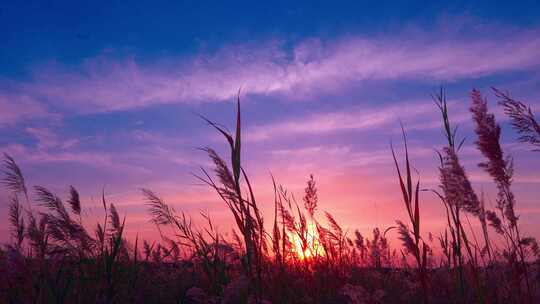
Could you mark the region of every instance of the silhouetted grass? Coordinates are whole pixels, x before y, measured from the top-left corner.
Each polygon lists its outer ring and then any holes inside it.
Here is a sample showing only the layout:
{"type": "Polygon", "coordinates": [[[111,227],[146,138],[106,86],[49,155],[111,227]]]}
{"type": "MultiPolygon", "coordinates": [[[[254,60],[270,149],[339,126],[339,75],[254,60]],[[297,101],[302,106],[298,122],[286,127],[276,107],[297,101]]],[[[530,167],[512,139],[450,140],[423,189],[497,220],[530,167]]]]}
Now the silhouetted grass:
{"type": "MultiPolygon", "coordinates": [[[[421,205],[423,190],[411,162],[407,140],[403,129],[403,166],[393,146],[391,150],[397,175],[397,191],[401,192],[407,219],[396,219],[396,226],[373,229],[373,236],[364,236],[358,230],[350,234],[318,199],[318,190],[313,174],[308,180],[301,203],[273,178],[274,210],[270,223],[265,223],[246,170],[242,165],[240,100],[238,98],[235,134],[231,134],[219,125],[203,117],[206,122],[224,136],[230,155],[224,159],[211,147],[202,148],[212,161],[213,170],[202,169],[197,178],[213,189],[227,207],[236,226],[228,239],[218,232],[208,214],[191,215],[176,210],[151,190],[142,190],[151,221],[155,224],[161,239],[151,243],[136,236],[132,243],[125,238],[124,228],[130,216],[121,217],[116,207],[102,194],[103,221],[91,224],[84,217],[84,204],[77,190],[71,185],[65,200],[40,185],[28,189],[21,169],[9,155],[4,155],[4,184],[9,196],[9,219],[11,242],[0,249],[0,302],[5,303],[419,303],[534,303],[540,301],[540,251],[535,238],[522,236],[515,208],[518,200],[512,192],[513,160],[504,154],[500,141],[501,130],[487,106],[487,100],[475,89],[471,95],[471,111],[477,136],[476,145],[486,160],[479,164],[492,178],[497,189],[497,203],[494,211],[486,208],[483,194],[477,195],[460,160],[460,149],[464,141],[457,141],[457,128],[453,125],[443,90],[433,97],[441,115],[445,146],[439,152],[440,189],[429,189],[441,199],[447,226],[436,238],[424,229],[421,205]],[[386,234],[396,231],[402,246],[392,247],[386,234]],[[470,222],[477,220],[482,230],[482,238],[477,237],[470,222]],[[192,216],[201,216],[202,226],[193,225],[192,216]],[[502,242],[494,241],[489,233],[500,235],[502,242]],[[441,246],[440,251],[434,251],[435,241],[441,246]]],[[[519,141],[538,147],[539,129],[531,108],[498,90],[493,90],[520,136],[519,141]]]]}

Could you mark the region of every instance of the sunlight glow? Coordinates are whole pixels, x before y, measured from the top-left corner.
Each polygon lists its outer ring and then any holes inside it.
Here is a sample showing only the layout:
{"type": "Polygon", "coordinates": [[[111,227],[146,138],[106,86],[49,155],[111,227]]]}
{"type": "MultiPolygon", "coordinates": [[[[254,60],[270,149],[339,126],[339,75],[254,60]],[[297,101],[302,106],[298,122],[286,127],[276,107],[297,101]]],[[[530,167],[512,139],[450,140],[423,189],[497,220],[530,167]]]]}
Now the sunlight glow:
{"type": "Polygon", "coordinates": [[[324,256],[325,254],[323,247],[319,240],[319,236],[317,231],[316,226],[312,221],[308,220],[307,226],[306,245],[307,245],[304,250],[302,239],[297,234],[293,234],[289,236],[292,244],[292,249],[299,259],[308,259],[319,256],[324,256]]]}

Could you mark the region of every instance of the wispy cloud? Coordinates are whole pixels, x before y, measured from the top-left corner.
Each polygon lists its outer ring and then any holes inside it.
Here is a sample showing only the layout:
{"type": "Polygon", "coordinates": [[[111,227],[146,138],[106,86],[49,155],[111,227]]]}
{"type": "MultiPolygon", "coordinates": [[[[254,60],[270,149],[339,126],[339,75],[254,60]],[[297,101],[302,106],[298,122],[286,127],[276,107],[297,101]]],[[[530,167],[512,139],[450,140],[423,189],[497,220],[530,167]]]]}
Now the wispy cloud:
{"type": "Polygon", "coordinates": [[[50,152],[45,149],[39,148],[34,149],[18,144],[11,144],[7,146],[1,147],[0,150],[14,156],[19,161],[36,163],[59,162],[70,162],[87,164],[97,166],[112,166],[115,164],[112,159],[111,155],[103,153],[93,152],[71,151],[56,151],[50,152]]]}
{"type": "Polygon", "coordinates": [[[160,103],[183,103],[217,101],[233,98],[239,88],[243,87],[245,92],[253,94],[284,94],[290,98],[297,98],[317,92],[336,90],[368,80],[416,79],[434,81],[473,78],[500,72],[536,68],[540,62],[540,36],[537,30],[523,32],[509,33],[497,36],[487,34],[469,39],[457,39],[445,36],[438,37],[436,32],[413,32],[378,38],[349,37],[330,41],[311,39],[300,42],[291,48],[278,41],[272,41],[258,45],[240,45],[224,47],[213,54],[203,53],[187,58],[178,58],[152,64],[138,62],[135,58],[111,59],[105,54],[97,58],[89,59],[78,67],[69,69],[57,64],[48,65],[36,71],[32,80],[20,85],[18,89],[32,98],[79,111],[105,111],[126,109],[160,103]]]}
{"type": "MultiPolygon", "coordinates": [[[[280,159],[289,162],[314,162],[320,167],[327,166],[330,172],[332,169],[362,166],[373,166],[381,164],[392,165],[392,159],[390,146],[384,149],[376,148],[371,149],[367,148],[356,148],[350,145],[316,145],[296,148],[284,149],[277,149],[270,152],[273,157],[273,162],[280,159]]],[[[409,147],[409,155],[413,157],[423,158],[435,156],[434,149],[429,147],[409,147]]]]}
{"type": "Polygon", "coordinates": [[[50,116],[52,115],[47,110],[45,106],[24,92],[19,92],[16,94],[4,92],[0,86],[0,126],[13,124],[26,119],[39,117],[50,116]]]}
{"type": "MultiPolygon", "coordinates": [[[[384,126],[391,123],[398,127],[400,119],[415,119],[419,114],[434,113],[434,106],[429,102],[410,102],[391,106],[364,108],[358,107],[344,111],[325,113],[318,113],[301,119],[293,118],[283,121],[255,126],[247,130],[245,136],[247,141],[260,141],[275,138],[277,134],[281,135],[286,134],[293,136],[299,134],[323,134],[337,131],[350,130],[364,131],[384,126]]],[[[424,126],[430,128],[435,125],[430,125],[424,126]]],[[[422,128],[419,124],[416,128],[422,128]]]]}
{"type": "Polygon", "coordinates": [[[27,127],[25,130],[27,133],[31,135],[38,141],[37,148],[41,150],[52,148],[56,148],[65,149],[70,148],[75,146],[79,143],[79,139],[75,138],[64,139],[60,137],[50,129],[46,128],[27,127]]]}

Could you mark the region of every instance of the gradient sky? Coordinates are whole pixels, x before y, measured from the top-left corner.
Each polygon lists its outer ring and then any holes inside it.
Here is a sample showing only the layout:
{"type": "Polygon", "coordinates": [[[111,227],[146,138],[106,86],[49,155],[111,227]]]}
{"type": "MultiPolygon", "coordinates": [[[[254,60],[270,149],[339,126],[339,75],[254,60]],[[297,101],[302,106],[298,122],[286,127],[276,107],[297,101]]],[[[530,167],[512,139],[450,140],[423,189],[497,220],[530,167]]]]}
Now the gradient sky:
{"type": "MultiPolygon", "coordinates": [[[[380,1],[330,2],[326,5],[300,1],[277,3],[260,1],[243,3],[191,1],[176,3],[139,2],[128,6],[120,1],[76,5],[71,1],[50,1],[46,3],[0,3],[0,150],[9,153],[18,161],[30,185],[44,185],[64,197],[70,184],[79,189],[90,225],[100,212],[99,198],[102,188],[127,218],[127,232],[149,239],[157,237],[157,231],[149,222],[139,188],[151,188],[179,210],[185,210],[198,219],[198,210],[208,210],[223,233],[230,231],[231,217],[221,201],[190,174],[211,164],[197,147],[211,146],[224,154],[226,146],[218,134],[197,117],[197,112],[232,129],[235,116],[233,102],[237,91],[242,86],[242,100],[245,167],[253,180],[260,205],[268,216],[273,210],[271,173],[300,199],[308,176],[314,173],[319,189],[319,209],[329,211],[346,227],[367,233],[375,227],[386,228],[405,215],[389,149],[390,141],[400,144],[399,121],[405,125],[410,141],[412,159],[425,189],[438,187],[437,157],[434,151],[445,143],[432,95],[441,84],[446,87],[453,122],[460,125],[460,134],[467,138],[461,157],[476,190],[484,190],[490,207],[495,203],[494,187],[488,176],[476,166],[483,159],[473,146],[475,138],[468,108],[470,90],[475,87],[483,90],[502,125],[505,151],[515,156],[517,209],[524,232],[539,237],[540,211],[540,161],[528,146],[519,144],[488,87],[494,86],[508,91],[540,113],[540,5],[535,1],[490,2],[468,5],[466,1],[447,4],[442,1],[402,1],[388,5],[380,1]]],[[[444,226],[443,205],[427,192],[421,196],[424,231],[439,232],[444,226]]],[[[6,192],[0,192],[0,241],[9,241],[6,192]]]]}

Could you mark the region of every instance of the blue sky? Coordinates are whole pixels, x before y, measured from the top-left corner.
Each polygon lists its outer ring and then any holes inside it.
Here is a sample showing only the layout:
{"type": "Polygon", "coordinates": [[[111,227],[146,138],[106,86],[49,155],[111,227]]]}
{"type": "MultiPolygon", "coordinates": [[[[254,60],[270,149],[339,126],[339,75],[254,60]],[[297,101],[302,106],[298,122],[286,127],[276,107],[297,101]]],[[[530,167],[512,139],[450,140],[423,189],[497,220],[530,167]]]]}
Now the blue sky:
{"type": "MultiPolygon", "coordinates": [[[[506,90],[540,110],[540,7],[535,1],[484,3],[430,1],[426,3],[406,1],[392,3],[356,1],[320,4],[310,2],[280,3],[140,2],[128,5],[119,2],[82,4],[54,1],[45,4],[32,1],[0,5],[0,108],[0,149],[14,156],[26,174],[29,183],[44,185],[64,196],[70,184],[79,188],[89,207],[89,218],[99,213],[96,202],[102,188],[128,217],[128,231],[152,238],[156,230],[148,223],[139,187],[154,189],[179,209],[195,212],[207,208],[227,232],[231,218],[215,196],[190,175],[209,163],[197,147],[212,146],[224,153],[225,146],[216,133],[197,117],[198,113],[233,128],[235,94],[242,87],[246,167],[257,183],[258,194],[271,211],[271,173],[300,196],[309,173],[314,173],[320,188],[322,209],[332,211],[346,226],[367,231],[377,226],[386,227],[404,215],[389,153],[389,141],[399,142],[399,121],[403,122],[410,136],[415,164],[426,188],[437,186],[437,160],[434,151],[445,143],[431,94],[444,84],[450,101],[452,117],[468,139],[461,158],[477,190],[485,189],[494,201],[493,185],[477,165],[481,158],[474,148],[474,136],[468,108],[470,90],[475,87],[483,90],[504,128],[503,140],[507,151],[516,157],[515,191],[521,200],[517,205],[527,232],[533,233],[540,218],[537,156],[515,142],[516,137],[495,101],[490,85],[506,90]]],[[[425,194],[427,225],[434,233],[444,225],[440,203],[425,194]]],[[[7,227],[0,234],[7,240],[7,227]]],[[[0,220],[7,221],[3,211],[0,220]]]]}
{"type": "Polygon", "coordinates": [[[67,1],[27,1],[22,2],[4,3],[0,9],[3,47],[0,51],[1,74],[18,77],[27,73],[30,65],[53,59],[66,64],[77,64],[86,58],[98,55],[109,48],[122,55],[133,55],[142,60],[155,60],[167,55],[183,55],[196,52],[203,48],[211,50],[218,49],[224,44],[264,41],[271,38],[284,39],[291,43],[308,37],[333,38],[341,35],[370,34],[383,36],[408,26],[432,27],[444,19],[460,28],[463,18],[474,18],[480,22],[497,23],[514,27],[528,28],[538,26],[539,5],[537,1],[477,1],[473,4],[468,1],[453,1],[449,3],[438,1],[385,1],[304,2],[300,1],[266,2],[255,3],[251,1],[230,3],[211,1],[138,1],[129,5],[119,1],[93,2],[84,4],[67,1]]]}

